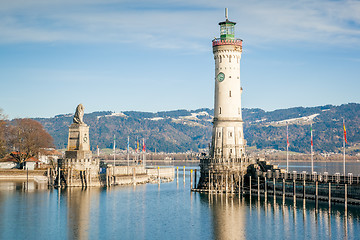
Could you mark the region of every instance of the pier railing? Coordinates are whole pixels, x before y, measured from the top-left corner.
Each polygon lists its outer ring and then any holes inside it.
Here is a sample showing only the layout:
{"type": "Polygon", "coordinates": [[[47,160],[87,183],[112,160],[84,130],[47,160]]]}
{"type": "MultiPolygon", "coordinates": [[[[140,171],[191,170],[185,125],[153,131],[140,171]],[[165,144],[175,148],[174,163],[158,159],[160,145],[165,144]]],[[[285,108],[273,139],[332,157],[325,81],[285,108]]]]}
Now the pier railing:
{"type": "Polygon", "coordinates": [[[279,195],[296,198],[313,199],[317,204],[317,200],[328,201],[330,205],[333,202],[339,202],[347,204],[351,204],[360,205],[360,188],[359,177],[353,178],[349,176],[328,175],[328,178],[319,178],[314,175],[316,174],[306,174],[298,175],[295,173],[282,173],[278,175],[274,174],[270,175],[267,173],[262,173],[255,177],[250,177],[246,180],[244,189],[241,191],[253,195],[264,195],[266,196],[271,195],[275,196],[279,195]]]}

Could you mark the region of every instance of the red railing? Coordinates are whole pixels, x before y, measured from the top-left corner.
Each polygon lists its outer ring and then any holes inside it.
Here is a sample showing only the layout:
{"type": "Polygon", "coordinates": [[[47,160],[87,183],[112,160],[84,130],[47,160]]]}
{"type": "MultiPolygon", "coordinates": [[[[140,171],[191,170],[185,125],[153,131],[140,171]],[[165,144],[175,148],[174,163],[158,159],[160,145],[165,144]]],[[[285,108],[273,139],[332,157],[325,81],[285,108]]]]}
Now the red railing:
{"type": "Polygon", "coordinates": [[[242,46],[242,39],[229,39],[227,40],[219,38],[217,38],[212,41],[212,46],[229,45],[233,45],[242,46]]]}

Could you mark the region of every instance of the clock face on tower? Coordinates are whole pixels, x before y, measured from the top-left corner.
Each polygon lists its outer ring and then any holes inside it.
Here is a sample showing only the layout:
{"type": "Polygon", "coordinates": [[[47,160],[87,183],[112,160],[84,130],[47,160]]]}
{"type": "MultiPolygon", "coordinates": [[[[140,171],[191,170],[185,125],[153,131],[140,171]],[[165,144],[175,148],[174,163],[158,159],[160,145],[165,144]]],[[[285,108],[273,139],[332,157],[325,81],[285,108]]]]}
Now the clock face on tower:
{"type": "Polygon", "coordinates": [[[216,79],[220,82],[222,82],[225,78],[225,74],[222,72],[220,72],[216,77],[216,79]]]}

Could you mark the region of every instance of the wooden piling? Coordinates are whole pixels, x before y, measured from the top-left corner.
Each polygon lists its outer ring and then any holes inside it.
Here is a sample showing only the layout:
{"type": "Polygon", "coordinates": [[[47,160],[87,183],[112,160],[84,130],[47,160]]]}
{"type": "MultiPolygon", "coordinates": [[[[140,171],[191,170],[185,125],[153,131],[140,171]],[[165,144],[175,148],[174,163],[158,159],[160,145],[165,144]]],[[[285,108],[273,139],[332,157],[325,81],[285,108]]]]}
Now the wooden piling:
{"type": "Polygon", "coordinates": [[[193,183],[193,169],[191,169],[190,172],[190,189],[192,189],[193,183]]]}
{"type": "Polygon", "coordinates": [[[194,189],[198,188],[197,187],[197,169],[195,169],[194,176],[194,189]]]}
{"type": "Polygon", "coordinates": [[[69,169],[70,173],[70,186],[72,186],[73,180],[72,176],[73,174],[73,169],[71,168],[69,169]]]}
{"type": "Polygon", "coordinates": [[[244,177],[242,174],[241,181],[241,193],[244,193],[244,177]]]}
{"type": "Polygon", "coordinates": [[[329,209],[331,206],[331,182],[329,182],[329,188],[328,192],[329,190],[328,194],[329,192],[329,198],[328,196],[329,200],[328,198],[329,204],[329,209]]]}
{"type": "Polygon", "coordinates": [[[226,172],[225,179],[225,191],[227,194],[228,190],[228,172],[226,172]]]}
{"type": "Polygon", "coordinates": [[[258,197],[260,197],[260,178],[259,176],[257,181],[258,193],[258,197]]]}
{"type": "Polygon", "coordinates": [[[249,187],[250,197],[252,193],[251,182],[252,184],[251,180],[251,176],[249,176],[249,187]]]}
{"type": "Polygon", "coordinates": [[[234,191],[233,186],[233,175],[232,174],[230,175],[231,181],[231,194],[233,194],[233,189],[234,191]]]}
{"type": "MultiPolygon", "coordinates": [[[[160,183],[161,180],[160,175],[160,168],[158,165],[158,182],[160,183]]],[[[184,184],[185,182],[185,174],[184,176],[184,184]]]]}
{"type": "Polygon", "coordinates": [[[26,168],[27,170],[27,185],[26,190],[28,190],[28,185],[29,179],[28,172],[28,168],[26,168]]]}
{"type": "Polygon", "coordinates": [[[185,184],[185,166],[183,166],[183,181],[185,184]]]}
{"type": "Polygon", "coordinates": [[[264,180],[264,192],[265,202],[267,202],[267,177],[265,177],[264,180]]]}
{"type": "Polygon", "coordinates": [[[285,195],[285,180],[283,177],[282,186],[283,190],[282,193],[284,197],[285,195]]]}
{"type": "Polygon", "coordinates": [[[345,193],[344,197],[345,209],[346,214],[347,212],[347,206],[348,198],[347,193],[348,195],[347,191],[348,193],[347,188],[348,184],[345,184],[345,189],[344,187],[345,193]]]}
{"type": "Polygon", "coordinates": [[[48,187],[50,184],[50,168],[47,168],[47,177],[48,187]]]}
{"type": "Polygon", "coordinates": [[[274,175],[273,177],[273,195],[275,198],[276,194],[276,180],[274,175]]]}
{"type": "Polygon", "coordinates": [[[224,177],[222,172],[221,177],[221,192],[222,194],[224,190],[223,185],[224,187],[224,178],[223,180],[224,177]]]}
{"type": "Polygon", "coordinates": [[[89,186],[91,186],[91,169],[89,168],[88,174],[89,182],[89,186]]]}
{"type": "Polygon", "coordinates": [[[306,182],[304,177],[303,184],[303,197],[305,200],[306,196],[306,182]]]}
{"type": "Polygon", "coordinates": [[[70,179],[69,171],[70,173],[70,169],[68,166],[67,170],[67,174],[66,178],[67,177],[66,184],[68,187],[70,179]]]}
{"type": "Polygon", "coordinates": [[[317,210],[318,208],[318,182],[316,179],[315,186],[316,184],[315,195],[315,206],[317,210]]]}
{"type": "Polygon", "coordinates": [[[210,182],[211,184],[210,176],[211,178],[210,171],[209,169],[208,174],[208,189],[209,193],[211,189],[211,185],[210,182]]]}
{"type": "Polygon", "coordinates": [[[61,174],[61,170],[62,169],[58,168],[58,187],[60,187],[60,183],[61,179],[60,181],[61,174]]]}
{"type": "Polygon", "coordinates": [[[176,174],[177,176],[176,177],[178,183],[179,175],[179,169],[180,168],[176,167],[176,174]]]}
{"type": "Polygon", "coordinates": [[[297,180],[293,179],[293,195],[295,199],[296,197],[296,181],[297,180]]]}
{"type": "Polygon", "coordinates": [[[106,186],[109,186],[108,178],[109,172],[109,168],[106,168],[106,186]]]}

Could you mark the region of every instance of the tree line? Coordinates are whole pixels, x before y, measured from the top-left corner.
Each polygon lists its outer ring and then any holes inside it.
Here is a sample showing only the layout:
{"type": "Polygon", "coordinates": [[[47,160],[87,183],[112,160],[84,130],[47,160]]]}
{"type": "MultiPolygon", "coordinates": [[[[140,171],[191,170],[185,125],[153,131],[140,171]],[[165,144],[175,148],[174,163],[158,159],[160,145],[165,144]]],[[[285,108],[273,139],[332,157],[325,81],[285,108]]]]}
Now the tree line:
{"type": "Polygon", "coordinates": [[[37,156],[41,149],[46,148],[54,147],[53,140],[52,136],[45,130],[41,123],[35,120],[27,118],[21,119],[16,119],[9,121],[6,116],[0,108],[0,159],[6,158],[10,158],[17,162],[20,168],[23,167],[25,161],[33,157],[37,157],[37,156]]]}

